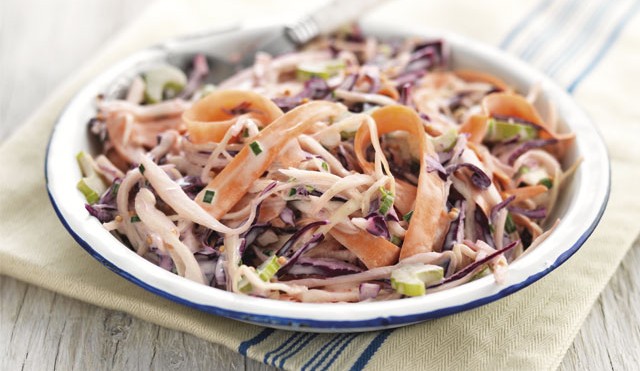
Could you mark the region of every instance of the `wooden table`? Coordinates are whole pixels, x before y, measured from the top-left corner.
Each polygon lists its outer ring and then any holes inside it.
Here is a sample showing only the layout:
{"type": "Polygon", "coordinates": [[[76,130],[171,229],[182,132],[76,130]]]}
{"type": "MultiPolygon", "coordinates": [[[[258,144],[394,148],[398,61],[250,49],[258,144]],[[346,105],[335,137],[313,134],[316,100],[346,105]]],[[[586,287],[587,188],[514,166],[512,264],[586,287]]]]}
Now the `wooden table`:
{"type": "MultiPolygon", "coordinates": [[[[272,368],[243,357],[232,351],[181,332],[166,329],[115,311],[107,310],[59,295],[0,275],[0,370],[93,369],[235,369],[261,370],[272,368]]],[[[113,33],[136,17],[146,4],[145,0],[78,1],[70,0],[0,0],[0,142],[11,134],[32,112],[55,87],[82,65],[113,33]]],[[[640,366],[640,244],[637,242],[595,305],[562,363],[561,369],[631,369],[640,366]]]]}

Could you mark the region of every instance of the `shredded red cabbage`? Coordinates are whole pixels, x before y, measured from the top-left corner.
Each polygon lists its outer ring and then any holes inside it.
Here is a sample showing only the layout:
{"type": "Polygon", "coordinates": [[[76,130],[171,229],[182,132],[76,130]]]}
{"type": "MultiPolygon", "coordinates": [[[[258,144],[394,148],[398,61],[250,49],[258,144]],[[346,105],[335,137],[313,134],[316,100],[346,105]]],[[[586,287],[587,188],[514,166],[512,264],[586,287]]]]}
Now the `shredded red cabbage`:
{"type": "Polygon", "coordinates": [[[525,142],[511,153],[508,158],[508,164],[511,165],[523,154],[532,149],[538,148],[557,143],[557,139],[553,138],[548,139],[538,139],[532,140],[525,142]]]}
{"type": "Polygon", "coordinates": [[[444,279],[437,284],[427,287],[432,288],[440,286],[446,283],[458,280],[463,278],[469,274],[473,273],[475,269],[489,262],[493,259],[502,254],[512,249],[517,246],[521,241],[517,240],[512,242],[503,248],[492,253],[488,255],[484,258],[474,262],[468,265],[454,274],[444,279]]]}

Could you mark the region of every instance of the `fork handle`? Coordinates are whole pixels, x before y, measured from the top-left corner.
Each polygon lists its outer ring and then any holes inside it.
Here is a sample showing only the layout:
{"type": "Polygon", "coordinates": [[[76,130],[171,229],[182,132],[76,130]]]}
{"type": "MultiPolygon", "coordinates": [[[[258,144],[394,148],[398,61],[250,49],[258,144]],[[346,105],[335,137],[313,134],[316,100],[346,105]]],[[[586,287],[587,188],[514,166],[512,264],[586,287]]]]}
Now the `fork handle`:
{"type": "Polygon", "coordinates": [[[329,34],[345,24],[352,22],[369,10],[388,0],[332,0],[318,10],[294,24],[286,27],[285,33],[289,39],[297,45],[301,45],[321,34],[329,34]]]}

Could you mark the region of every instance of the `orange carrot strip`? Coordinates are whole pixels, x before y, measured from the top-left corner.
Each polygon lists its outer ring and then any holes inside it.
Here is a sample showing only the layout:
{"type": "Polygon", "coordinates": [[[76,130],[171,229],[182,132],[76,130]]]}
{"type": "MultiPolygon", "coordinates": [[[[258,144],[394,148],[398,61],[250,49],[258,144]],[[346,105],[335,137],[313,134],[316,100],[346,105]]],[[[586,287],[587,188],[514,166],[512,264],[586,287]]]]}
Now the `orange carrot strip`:
{"type": "Polygon", "coordinates": [[[561,134],[557,133],[550,129],[532,104],[523,97],[517,94],[501,93],[496,93],[485,96],[482,101],[482,106],[485,114],[490,117],[495,116],[509,116],[519,118],[534,123],[542,128],[539,133],[539,136],[544,139],[554,138],[558,140],[557,144],[549,146],[550,152],[556,156],[561,158],[571,144],[575,137],[575,133],[561,134]]]}
{"type": "Polygon", "coordinates": [[[532,236],[532,240],[534,240],[543,233],[543,231],[540,226],[539,226],[526,216],[516,213],[512,213],[511,215],[515,224],[523,227],[528,230],[532,236]]]}
{"type": "Polygon", "coordinates": [[[304,132],[317,122],[334,117],[343,112],[343,107],[335,103],[324,101],[314,101],[295,108],[265,127],[255,138],[253,142],[243,148],[234,158],[196,197],[196,202],[218,220],[227,213],[247,192],[253,182],[261,176],[276,158],[285,144],[304,132]],[[216,192],[210,203],[203,201],[206,191],[216,192]],[[250,146],[255,142],[260,149],[260,153],[255,153],[250,146]]]}
{"type": "Polygon", "coordinates": [[[219,90],[211,93],[197,102],[189,109],[183,113],[182,118],[187,125],[187,131],[192,142],[196,143],[219,142],[234,122],[236,115],[232,110],[241,106],[247,110],[249,115],[264,125],[268,125],[283,114],[279,107],[269,99],[259,94],[250,91],[230,90],[219,90]]]}
{"type": "Polygon", "coordinates": [[[400,252],[400,248],[382,237],[375,236],[365,231],[361,230],[355,233],[349,232],[344,232],[334,228],[329,233],[341,244],[346,247],[362,261],[368,269],[392,265],[396,263],[400,252]]]}
{"type": "Polygon", "coordinates": [[[496,182],[501,185],[502,189],[503,189],[507,188],[511,186],[512,182],[511,178],[503,171],[500,169],[496,167],[493,172],[494,183],[497,183],[496,182]]]}
{"type": "MultiPolygon", "coordinates": [[[[395,105],[381,108],[371,114],[376,123],[379,136],[394,131],[407,131],[410,135],[410,139],[419,141],[420,157],[420,171],[413,214],[402,247],[400,255],[401,260],[407,257],[423,252],[429,252],[440,246],[445,235],[449,219],[444,209],[445,201],[444,183],[435,172],[426,173],[426,156],[436,156],[435,150],[425,134],[421,120],[415,111],[405,106],[395,105]]],[[[361,125],[354,140],[354,147],[356,155],[361,166],[367,172],[371,172],[374,166],[366,160],[365,153],[366,147],[370,141],[369,126],[361,125]]]]}
{"type": "Polygon", "coordinates": [[[459,128],[459,133],[466,133],[470,134],[468,141],[472,143],[480,144],[484,138],[487,132],[488,126],[488,121],[486,116],[480,115],[473,115],[468,118],[466,122],[462,124],[459,128]]]}
{"type": "Polygon", "coordinates": [[[384,95],[389,97],[395,100],[398,100],[400,95],[399,94],[398,90],[390,83],[384,83],[381,87],[377,92],[377,94],[384,95]]]}
{"type": "Polygon", "coordinates": [[[502,198],[505,198],[511,196],[515,196],[514,203],[532,198],[538,195],[548,191],[547,187],[543,185],[536,185],[532,186],[527,186],[523,187],[504,190],[503,193],[507,196],[502,198]]]}
{"type": "Polygon", "coordinates": [[[416,197],[417,192],[417,188],[411,184],[408,183],[401,180],[396,180],[396,193],[394,203],[395,206],[403,215],[408,213],[413,209],[416,197]]]}
{"type": "Polygon", "coordinates": [[[488,117],[499,116],[507,116],[519,118],[533,123],[544,128],[545,130],[549,131],[548,127],[534,107],[523,97],[517,94],[503,93],[494,93],[484,97],[482,101],[482,106],[485,113],[488,117]]]}

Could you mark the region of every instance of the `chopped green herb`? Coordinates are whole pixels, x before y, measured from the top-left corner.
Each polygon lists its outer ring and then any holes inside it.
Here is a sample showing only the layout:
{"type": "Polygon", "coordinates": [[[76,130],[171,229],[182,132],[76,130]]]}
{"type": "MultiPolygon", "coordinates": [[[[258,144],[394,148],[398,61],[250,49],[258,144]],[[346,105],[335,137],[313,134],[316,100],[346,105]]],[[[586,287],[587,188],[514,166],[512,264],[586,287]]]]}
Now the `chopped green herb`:
{"type": "Polygon", "coordinates": [[[115,196],[116,195],[117,195],[120,185],[120,183],[114,183],[112,187],[111,194],[115,196]]]}
{"type": "Polygon", "coordinates": [[[251,149],[254,155],[256,155],[256,156],[263,152],[263,151],[260,145],[257,141],[256,141],[249,143],[249,146],[251,149]]]}
{"type": "Polygon", "coordinates": [[[304,186],[307,191],[309,192],[313,192],[315,190],[313,186],[307,185],[304,186]]]}
{"type": "Polygon", "coordinates": [[[140,216],[135,215],[131,217],[130,220],[131,223],[136,223],[141,221],[142,220],[138,217],[140,216]]]}
{"type": "Polygon", "coordinates": [[[411,210],[402,217],[404,221],[409,222],[410,222],[412,216],[414,211],[412,210],[411,210]]]}
{"type": "Polygon", "coordinates": [[[322,169],[328,172],[329,171],[329,167],[327,163],[328,162],[324,162],[324,160],[321,165],[322,169]]]}
{"type": "Polygon", "coordinates": [[[297,191],[295,188],[291,188],[288,194],[289,197],[294,197],[292,196],[296,195],[297,191]]]}
{"type": "Polygon", "coordinates": [[[545,186],[546,188],[551,189],[553,185],[553,181],[549,178],[544,178],[540,180],[538,184],[541,184],[545,186]]]}
{"type": "Polygon", "coordinates": [[[143,174],[144,174],[145,170],[145,168],[143,164],[140,164],[139,167],[140,173],[143,174]]]}
{"type": "Polygon", "coordinates": [[[382,187],[380,187],[381,197],[379,211],[381,214],[385,215],[388,213],[392,206],[394,201],[394,194],[382,187]]]}
{"type": "Polygon", "coordinates": [[[242,136],[245,138],[249,137],[249,132],[248,128],[244,128],[242,136]]]}
{"type": "Polygon", "coordinates": [[[506,219],[505,226],[505,231],[509,234],[510,234],[516,231],[516,226],[512,218],[511,214],[508,214],[506,219]]]}
{"type": "Polygon", "coordinates": [[[489,229],[492,234],[495,233],[495,228],[493,224],[489,224],[489,229]]]}
{"type": "Polygon", "coordinates": [[[203,202],[210,204],[212,203],[213,198],[215,195],[215,191],[210,190],[206,190],[203,197],[203,202]]]}

